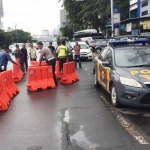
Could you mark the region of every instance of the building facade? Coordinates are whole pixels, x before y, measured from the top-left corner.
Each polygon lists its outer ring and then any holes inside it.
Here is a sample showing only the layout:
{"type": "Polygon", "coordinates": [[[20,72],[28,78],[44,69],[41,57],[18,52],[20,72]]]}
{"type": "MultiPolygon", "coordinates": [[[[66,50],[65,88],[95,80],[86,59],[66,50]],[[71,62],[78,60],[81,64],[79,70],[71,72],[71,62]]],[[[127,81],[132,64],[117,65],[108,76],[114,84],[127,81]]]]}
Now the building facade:
{"type": "Polygon", "coordinates": [[[60,26],[63,27],[67,25],[68,24],[67,17],[67,12],[64,8],[63,10],[60,10],[60,26]]]}
{"type": "Polygon", "coordinates": [[[135,18],[143,17],[150,16],[150,0],[129,0],[130,6],[129,13],[130,19],[135,18]]]}

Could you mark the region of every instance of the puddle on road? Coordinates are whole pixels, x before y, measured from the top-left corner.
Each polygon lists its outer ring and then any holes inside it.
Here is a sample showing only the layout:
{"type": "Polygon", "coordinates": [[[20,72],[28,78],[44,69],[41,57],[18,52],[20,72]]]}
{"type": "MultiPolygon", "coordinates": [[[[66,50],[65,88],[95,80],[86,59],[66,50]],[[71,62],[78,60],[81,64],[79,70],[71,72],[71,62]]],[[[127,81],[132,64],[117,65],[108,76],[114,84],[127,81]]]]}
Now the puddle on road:
{"type": "Polygon", "coordinates": [[[70,136],[70,140],[73,146],[77,145],[80,146],[80,147],[85,149],[85,150],[89,149],[96,150],[96,148],[100,147],[99,146],[98,144],[94,144],[89,141],[85,136],[84,132],[83,131],[79,131],[72,136],[70,136]]]}
{"type": "Polygon", "coordinates": [[[67,109],[65,112],[65,116],[64,121],[68,123],[69,123],[70,118],[69,115],[69,111],[67,109]]]}

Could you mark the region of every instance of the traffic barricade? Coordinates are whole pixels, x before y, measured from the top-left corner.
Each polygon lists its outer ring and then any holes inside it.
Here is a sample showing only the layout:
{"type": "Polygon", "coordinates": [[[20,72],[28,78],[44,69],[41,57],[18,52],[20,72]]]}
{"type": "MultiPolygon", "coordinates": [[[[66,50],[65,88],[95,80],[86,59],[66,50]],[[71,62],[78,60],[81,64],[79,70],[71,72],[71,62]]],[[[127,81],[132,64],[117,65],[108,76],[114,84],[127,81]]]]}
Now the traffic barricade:
{"type": "Polygon", "coordinates": [[[3,83],[1,73],[0,75],[0,111],[4,110],[8,110],[9,100],[10,100],[8,96],[7,97],[3,91],[3,83]]]}
{"type": "Polygon", "coordinates": [[[63,74],[60,81],[60,84],[71,84],[77,81],[79,81],[79,78],[75,71],[75,66],[74,62],[70,62],[63,64],[63,74]]]}
{"type": "Polygon", "coordinates": [[[10,71],[5,71],[0,74],[1,87],[0,90],[0,110],[7,110],[8,108],[9,103],[12,98],[19,93],[19,90],[15,84],[12,78],[12,70],[8,70],[10,71]]]}
{"type": "MultiPolygon", "coordinates": [[[[24,74],[19,66],[15,64],[13,64],[13,78],[14,82],[18,82],[22,80],[24,74]]],[[[16,60],[16,63],[20,64],[20,61],[18,60],[16,60]]]]}
{"type": "Polygon", "coordinates": [[[60,66],[59,61],[56,61],[55,70],[56,79],[61,79],[60,66]]]}
{"type": "Polygon", "coordinates": [[[51,88],[55,88],[56,86],[53,78],[52,67],[53,66],[37,66],[33,67],[29,67],[28,70],[28,82],[26,86],[27,86],[27,90],[32,91],[37,91],[39,89],[45,90],[50,87],[51,88]]]}
{"type": "MultiPolygon", "coordinates": [[[[36,61],[31,61],[30,64],[31,66],[35,66],[39,65],[40,62],[36,61]]],[[[42,66],[46,65],[46,61],[42,61],[41,64],[42,66]]]]}

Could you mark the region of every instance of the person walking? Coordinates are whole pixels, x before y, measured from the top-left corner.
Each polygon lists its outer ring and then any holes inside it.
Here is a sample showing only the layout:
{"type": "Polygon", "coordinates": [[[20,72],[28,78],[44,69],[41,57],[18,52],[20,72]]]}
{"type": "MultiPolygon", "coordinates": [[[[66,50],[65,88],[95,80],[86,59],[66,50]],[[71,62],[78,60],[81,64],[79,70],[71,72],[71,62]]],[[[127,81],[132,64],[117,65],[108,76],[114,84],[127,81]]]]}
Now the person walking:
{"type": "Polygon", "coordinates": [[[82,68],[81,64],[80,53],[80,46],[78,45],[78,41],[75,42],[74,50],[74,54],[75,64],[75,69],[77,66],[77,59],[79,63],[79,67],[82,68]]]}
{"type": "Polygon", "coordinates": [[[56,55],[56,51],[54,46],[52,46],[52,42],[49,42],[49,46],[48,47],[52,52],[55,57],[56,55]]]}
{"type": "Polygon", "coordinates": [[[17,47],[15,55],[16,60],[20,60],[19,61],[21,68],[22,72],[25,74],[24,61],[23,62],[24,56],[19,47],[17,47]]]}
{"type": "Polygon", "coordinates": [[[30,61],[36,61],[37,56],[36,53],[36,49],[34,48],[32,43],[31,42],[29,51],[30,61]]]}
{"type": "Polygon", "coordinates": [[[63,70],[63,64],[66,63],[67,57],[67,49],[65,45],[65,41],[62,41],[60,46],[59,46],[57,51],[58,55],[58,58],[60,66],[60,72],[64,71],[63,70]]]}
{"type": "Polygon", "coordinates": [[[21,52],[22,52],[24,56],[23,60],[25,67],[26,72],[27,72],[28,64],[28,53],[26,48],[26,44],[24,42],[22,45],[21,52]]]}
{"type": "Polygon", "coordinates": [[[13,60],[12,59],[9,54],[10,51],[8,47],[7,46],[3,52],[0,52],[0,72],[6,71],[7,69],[7,65],[9,60],[11,63],[18,65],[19,67],[20,65],[13,60]]]}
{"type": "Polygon", "coordinates": [[[37,45],[40,50],[41,50],[40,53],[40,57],[39,61],[41,65],[41,63],[44,55],[45,59],[46,57],[46,62],[48,66],[51,65],[52,67],[52,69],[54,81],[57,87],[57,85],[58,85],[55,73],[55,69],[56,59],[54,55],[49,49],[50,48],[43,47],[43,43],[42,42],[38,42],[37,45]]]}

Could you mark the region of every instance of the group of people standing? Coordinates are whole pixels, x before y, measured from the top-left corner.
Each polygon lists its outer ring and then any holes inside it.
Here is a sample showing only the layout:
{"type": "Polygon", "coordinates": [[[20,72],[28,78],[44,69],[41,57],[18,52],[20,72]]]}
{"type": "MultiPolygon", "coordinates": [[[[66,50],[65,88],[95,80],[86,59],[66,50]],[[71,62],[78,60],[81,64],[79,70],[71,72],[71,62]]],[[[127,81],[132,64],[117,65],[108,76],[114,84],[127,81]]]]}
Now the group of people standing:
{"type": "MultiPolygon", "coordinates": [[[[40,56],[39,63],[40,65],[43,60],[46,60],[47,65],[51,65],[53,70],[53,75],[55,83],[57,86],[57,82],[55,74],[55,70],[56,60],[58,60],[60,65],[60,71],[62,74],[63,70],[63,64],[67,62],[68,55],[69,51],[65,41],[61,41],[63,42],[57,42],[57,47],[55,48],[52,44],[52,42],[50,42],[48,47],[44,47],[43,43],[38,41],[37,46],[40,51],[40,56]]],[[[9,48],[5,48],[5,50],[4,52],[0,52],[0,72],[6,71],[7,69],[7,65],[8,61],[9,61],[20,66],[25,75],[26,71],[27,73],[28,65],[28,60],[30,57],[30,61],[37,61],[37,58],[36,49],[33,45],[32,42],[29,46],[29,56],[25,42],[24,44],[23,42],[21,50],[19,47],[19,45],[16,45],[16,51],[15,56],[16,60],[19,60],[19,64],[12,60],[12,59],[9,54],[9,48]]],[[[80,47],[78,44],[78,42],[75,42],[74,50],[75,60],[75,68],[77,65],[77,58],[79,62],[79,67],[82,68],[80,58],[80,47]]]]}

